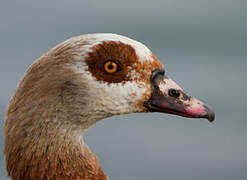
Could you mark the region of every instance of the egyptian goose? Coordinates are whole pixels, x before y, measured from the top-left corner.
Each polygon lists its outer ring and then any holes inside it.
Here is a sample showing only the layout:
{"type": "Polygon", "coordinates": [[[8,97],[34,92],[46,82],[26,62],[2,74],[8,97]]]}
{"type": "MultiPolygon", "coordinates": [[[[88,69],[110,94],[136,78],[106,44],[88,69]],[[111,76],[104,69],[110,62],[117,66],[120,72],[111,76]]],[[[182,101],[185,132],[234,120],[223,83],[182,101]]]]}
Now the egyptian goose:
{"type": "Polygon", "coordinates": [[[9,104],[5,121],[5,155],[8,174],[12,180],[30,180],[69,179],[106,180],[107,178],[98,163],[97,158],[83,141],[83,132],[99,120],[115,115],[139,112],[159,112],[173,114],[191,118],[206,118],[210,121],[214,121],[214,113],[200,101],[186,94],[176,83],[166,76],[163,65],[146,46],[139,42],[117,34],[88,34],[71,38],[60,44],[36,60],[27,70],[9,104]]]}

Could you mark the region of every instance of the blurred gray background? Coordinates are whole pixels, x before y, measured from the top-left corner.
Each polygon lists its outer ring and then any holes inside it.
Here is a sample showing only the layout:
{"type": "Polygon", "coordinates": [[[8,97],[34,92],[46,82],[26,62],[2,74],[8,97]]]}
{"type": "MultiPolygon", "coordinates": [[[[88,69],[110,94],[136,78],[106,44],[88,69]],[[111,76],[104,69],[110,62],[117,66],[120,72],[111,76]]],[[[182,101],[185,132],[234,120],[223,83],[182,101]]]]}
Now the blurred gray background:
{"type": "Polygon", "coordinates": [[[0,180],[8,179],[5,169],[3,153],[3,130],[4,114],[9,100],[22,76],[29,65],[37,58],[60,42],[72,36],[88,33],[103,32],[112,32],[124,35],[142,42],[148,46],[164,64],[168,75],[180,84],[186,91],[211,105],[216,113],[216,121],[212,124],[204,120],[193,120],[180,117],[156,113],[152,114],[134,114],[109,118],[98,123],[86,133],[85,141],[98,156],[105,173],[113,180],[148,180],[153,179],[182,180],[242,180],[247,179],[247,121],[246,117],[247,67],[247,0],[154,0],[150,1],[138,0],[107,1],[99,0],[44,0],[40,1],[26,0],[1,0],[0,5],[0,116],[1,123],[0,154],[0,180]]]}

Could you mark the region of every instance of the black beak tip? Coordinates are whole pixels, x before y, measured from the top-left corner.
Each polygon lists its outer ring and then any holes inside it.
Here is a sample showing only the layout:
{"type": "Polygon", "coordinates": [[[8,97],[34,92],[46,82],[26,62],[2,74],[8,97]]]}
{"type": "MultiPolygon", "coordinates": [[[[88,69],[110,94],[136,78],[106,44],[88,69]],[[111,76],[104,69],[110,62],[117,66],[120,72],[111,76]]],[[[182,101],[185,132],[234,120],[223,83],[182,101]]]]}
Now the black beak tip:
{"type": "Polygon", "coordinates": [[[213,122],[215,119],[215,113],[213,111],[213,113],[208,115],[207,118],[209,121],[209,122],[213,122]]]}
{"type": "Polygon", "coordinates": [[[213,122],[215,119],[215,115],[214,111],[209,108],[210,107],[205,106],[204,107],[206,110],[207,114],[205,116],[206,120],[207,118],[209,122],[213,122]]]}

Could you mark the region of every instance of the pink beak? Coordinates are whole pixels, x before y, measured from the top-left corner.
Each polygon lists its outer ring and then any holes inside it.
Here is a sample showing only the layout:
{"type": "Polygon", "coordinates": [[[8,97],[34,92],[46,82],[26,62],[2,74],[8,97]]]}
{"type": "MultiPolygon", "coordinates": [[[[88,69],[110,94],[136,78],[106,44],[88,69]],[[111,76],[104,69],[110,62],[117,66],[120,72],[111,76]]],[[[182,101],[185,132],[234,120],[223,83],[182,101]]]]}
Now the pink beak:
{"type": "Polygon", "coordinates": [[[154,70],[152,73],[150,80],[152,88],[152,91],[150,99],[148,101],[144,102],[144,106],[151,112],[158,112],[172,114],[190,118],[205,118],[209,120],[211,122],[213,122],[215,118],[215,115],[213,111],[207,106],[202,102],[190,96],[183,92],[182,88],[181,88],[173,81],[165,76],[164,71],[165,70],[154,70]]]}

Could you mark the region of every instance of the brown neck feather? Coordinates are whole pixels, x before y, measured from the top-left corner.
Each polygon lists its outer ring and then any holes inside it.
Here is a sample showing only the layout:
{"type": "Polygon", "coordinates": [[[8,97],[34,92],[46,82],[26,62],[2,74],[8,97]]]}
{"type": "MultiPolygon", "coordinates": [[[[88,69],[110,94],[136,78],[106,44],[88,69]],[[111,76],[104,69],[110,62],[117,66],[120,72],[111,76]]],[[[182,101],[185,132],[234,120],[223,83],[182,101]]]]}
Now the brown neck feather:
{"type": "MultiPolygon", "coordinates": [[[[44,136],[40,137],[38,141],[35,141],[33,137],[27,145],[24,141],[21,145],[16,145],[14,149],[9,153],[6,159],[7,161],[7,169],[9,173],[13,180],[29,180],[64,179],[80,179],[101,180],[105,180],[107,179],[97,161],[97,158],[83,142],[76,142],[76,140],[71,140],[69,136],[68,137],[69,132],[65,132],[65,134],[58,133],[53,137],[46,137],[44,136]]],[[[16,143],[22,143],[20,141],[16,143]]]]}
{"type": "Polygon", "coordinates": [[[5,150],[7,170],[13,180],[27,180],[66,179],[80,179],[101,180],[105,180],[107,179],[98,163],[97,158],[82,140],[81,136],[81,132],[71,125],[69,129],[64,128],[64,124],[48,123],[45,122],[41,124],[33,125],[33,131],[25,131],[22,133],[18,133],[18,137],[14,136],[10,137],[6,144],[5,150]]]}

